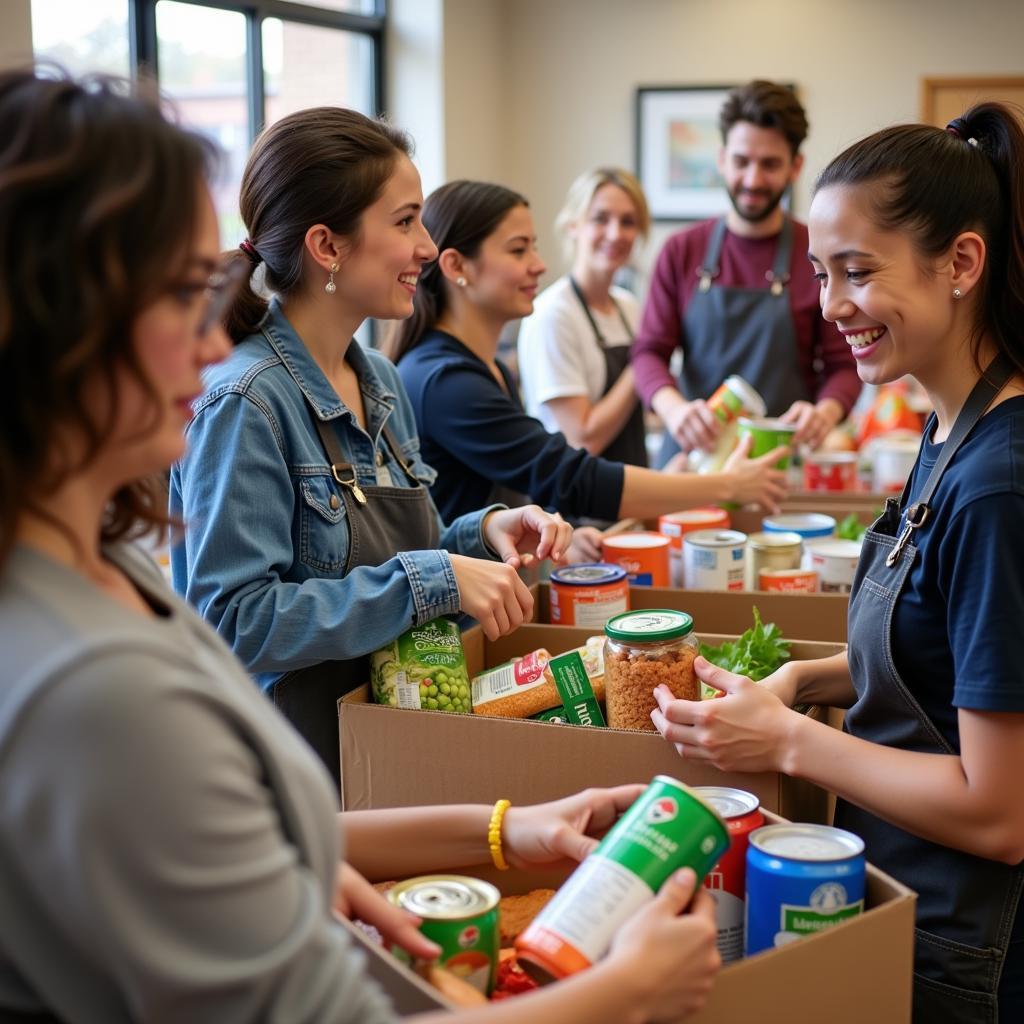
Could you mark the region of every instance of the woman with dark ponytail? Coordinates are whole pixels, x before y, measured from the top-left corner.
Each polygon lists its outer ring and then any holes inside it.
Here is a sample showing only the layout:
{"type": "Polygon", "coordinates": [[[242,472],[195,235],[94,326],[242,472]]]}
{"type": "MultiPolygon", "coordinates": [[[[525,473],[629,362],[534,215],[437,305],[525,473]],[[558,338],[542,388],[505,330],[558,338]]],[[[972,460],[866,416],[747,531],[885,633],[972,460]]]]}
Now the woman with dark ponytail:
{"type": "Polygon", "coordinates": [[[572,534],[566,523],[534,506],[509,510],[497,504],[456,519],[445,527],[427,491],[436,474],[424,461],[407,397],[391,362],[351,341],[365,318],[399,319],[411,315],[420,271],[437,253],[420,219],[422,192],[407,136],[384,123],[341,108],[316,108],[289,115],[268,128],[256,142],[243,175],[239,208],[249,236],[231,258],[247,267],[243,289],[225,318],[235,349],[224,363],[210,370],[188,431],[189,450],[171,474],[171,512],[186,523],[184,540],[172,551],[173,583],[218,631],[338,778],[337,698],[369,677],[366,656],[414,625],[461,610],[477,619],[491,639],[508,632],[530,616],[533,598],[516,573],[522,553],[561,558],[572,534]]]}
{"type": "Polygon", "coordinates": [[[1024,663],[1018,647],[1024,615],[1024,193],[1024,126],[1008,107],[986,102],[941,129],[919,124],[889,128],[855,144],[831,162],[818,181],[809,216],[810,258],[821,284],[822,313],[848,338],[862,379],[878,385],[912,373],[926,389],[936,411],[926,428],[918,461],[900,501],[892,498],[865,538],[851,599],[848,653],[825,661],[790,663],[759,687],[697,659],[697,674],[728,694],[707,708],[659,694],[658,727],[684,753],[730,770],[779,770],[805,777],[839,795],[835,822],[865,839],[867,858],[918,892],[913,1020],[919,1024],[1007,1024],[1024,1020],[1024,804],[1012,780],[1024,776],[1024,663]],[[788,709],[803,701],[848,708],[844,733],[805,719],[788,709]]]}
{"type": "MultiPolygon", "coordinates": [[[[544,267],[535,247],[535,231],[526,199],[505,187],[481,182],[453,181],[427,197],[423,219],[441,254],[424,267],[413,316],[403,324],[394,356],[411,399],[425,456],[440,471],[432,493],[443,515],[459,515],[483,501],[534,500],[567,516],[611,520],[624,516],[648,517],[697,505],[729,501],[758,502],[773,511],[783,495],[783,473],[774,468],[781,450],[751,461],[746,444],[736,451],[723,473],[706,475],[663,473],[599,458],[569,445],[562,433],[550,433],[523,410],[508,372],[496,355],[499,335],[507,322],[530,314],[544,267]]],[[[599,556],[599,535],[588,527],[574,538],[573,557],[590,562],[599,556]]]]}

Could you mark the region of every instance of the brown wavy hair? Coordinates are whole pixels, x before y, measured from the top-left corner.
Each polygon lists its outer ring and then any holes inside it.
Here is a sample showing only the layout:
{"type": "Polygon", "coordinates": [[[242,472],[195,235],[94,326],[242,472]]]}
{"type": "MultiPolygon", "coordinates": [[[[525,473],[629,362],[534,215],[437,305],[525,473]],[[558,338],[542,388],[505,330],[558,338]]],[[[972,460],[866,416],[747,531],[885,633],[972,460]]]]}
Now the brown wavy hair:
{"type": "MultiPolygon", "coordinates": [[[[387,123],[345,108],[321,107],[297,111],[270,125],[256,140],[244,171],[240,194],[240,213],[256,258],[264,264],[263,282],[268,290],[285,296],[301,286],[306,231],[320,222],[336,233],[357,242],[363,212],[380,197],[401,155],[412,156],[411,137],[387,123]]],[[[236,248],[225,254],[228,261],[249,261],[250,271],[225,318],[225,329],[235,344],[257,331],[268,309],[267,299],[252,288],[253,258],[236,248]]]]}
{"type": "MultiPolygon", "coordinates": [[[[45,515],[39,503],[63,480],[90,465],[108,441],[117,417],[117,372],[127,368],[153,400],[155,423],[157,399],[132,350],[133,325],[140,313],[161,296],[183,268],[198,218],[200,183],[212,169],[216,154],[210,143],[177,127],[163,115],[155,87],[99,76],[75,79],[60,71],[46,68],[0,73],[0,566],[11,550],[18,521],[25,512],[45,515]],[[99,386],[111,399],[100,416],[88,411],[87,399],[99,386]],[[57,442],[69,432],[84,440],[83,454],[70,455],[57,442]]],[[[162,481],[136,481],[113,494],[103,524],[104,541],[137,535],[167,524],[162,481]]]]}

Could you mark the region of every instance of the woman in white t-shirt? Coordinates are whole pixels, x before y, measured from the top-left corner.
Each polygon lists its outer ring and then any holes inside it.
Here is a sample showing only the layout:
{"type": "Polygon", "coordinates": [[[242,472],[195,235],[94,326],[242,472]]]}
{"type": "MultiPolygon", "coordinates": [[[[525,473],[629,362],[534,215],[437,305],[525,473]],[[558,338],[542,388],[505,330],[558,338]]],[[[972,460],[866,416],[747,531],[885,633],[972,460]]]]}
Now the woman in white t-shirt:
{"type": "Polygon", "coordinates": [[[614,274],[629,262],[638,236],[646,236],[651,221],[646,200],[636,177],[621,169],[602,168],[582,174],[573,184],[555,225],[565,239],[572,272],[558,279],[537,298],[533,313],[523,321],[519,336],[519,367],[526,408],[551,431],[561,431],[572,445],[617,462],[647,466],[643,412],[635,392],[628,354],[640,316],[640,304],[631,293],[612,284],[614,274]]]}

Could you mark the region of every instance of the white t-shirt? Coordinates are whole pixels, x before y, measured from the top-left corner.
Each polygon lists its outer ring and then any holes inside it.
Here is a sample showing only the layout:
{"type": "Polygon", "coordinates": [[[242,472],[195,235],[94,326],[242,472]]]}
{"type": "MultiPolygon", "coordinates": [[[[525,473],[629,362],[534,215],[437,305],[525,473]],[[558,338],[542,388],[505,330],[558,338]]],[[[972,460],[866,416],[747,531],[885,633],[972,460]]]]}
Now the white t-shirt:
{"type": "MultiPolygon", "coordinates": [[[[555,398],[583,396],[595,404],[604,393],[607,385],[604,355],[584,310],[573,290],[569,278],[564,275],[542,292],[535,301],[533,313],[522,321],[518,341],[519,372],[524,401],[529,414],[538,418],[550,432],[560,428],[546,403],[555,398]]],[[[617,311],[603,313],[590,309],[607,346],[629,345],[631,339],[617,311]]],[[[640,305],[635,296],[620,287],[612,286],[611,293],[624,315],[632,333],[636,332],[640,317],[640,305]]]]}

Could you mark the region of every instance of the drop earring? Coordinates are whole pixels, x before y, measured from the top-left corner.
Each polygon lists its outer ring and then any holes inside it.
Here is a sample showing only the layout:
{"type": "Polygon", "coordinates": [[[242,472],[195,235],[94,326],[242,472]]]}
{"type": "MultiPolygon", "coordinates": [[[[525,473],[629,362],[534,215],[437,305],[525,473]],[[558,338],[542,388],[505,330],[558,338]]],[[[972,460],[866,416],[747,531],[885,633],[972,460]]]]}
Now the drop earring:
{"type": "Polygon", "coordinates": [[[958,299],[962,297],[962,291],[958,288],[954,288],[952,294],[954,299],[958,299]]]}
{"type": "Polygon", "coordinates": [[[336,290],[336,286],[334,280],[334,275],[339,269],[337,263],[332,263],[329,272],[329,278],[324,289],[327,294],[334,294],[336,290]]]}

